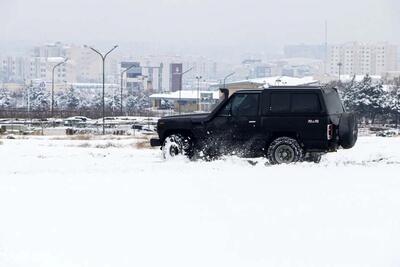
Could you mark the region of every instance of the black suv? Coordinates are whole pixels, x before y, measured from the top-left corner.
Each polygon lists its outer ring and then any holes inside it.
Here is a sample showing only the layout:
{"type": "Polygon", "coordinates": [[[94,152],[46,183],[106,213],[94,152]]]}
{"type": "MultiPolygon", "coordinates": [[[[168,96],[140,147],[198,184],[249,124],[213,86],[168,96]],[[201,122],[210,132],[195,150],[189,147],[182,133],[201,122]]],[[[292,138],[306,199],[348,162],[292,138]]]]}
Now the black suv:
{"type": "Polygon", "coordinates": [[[335,151],[340,147],[347,149],[352,148],[356,143],[358,131],[356,119],[353,113],[346,113],[335,88],[308,86],[278,86],[265,89],[237,91],[228,98],[228,89],[220,89],[226,98],[209,114],[197,114],[163,117],[158,121],[157,128],[159,139],[151,139],[151,146],[162,146],[164,157],[172,157],[181,154],[194,158],[199,157],[210,159],[226,154],[233,154],[246,157],[253,157],[266,156],[272,164],[289,163],[300,161],[319,162],[322,154],[335,151]]]}

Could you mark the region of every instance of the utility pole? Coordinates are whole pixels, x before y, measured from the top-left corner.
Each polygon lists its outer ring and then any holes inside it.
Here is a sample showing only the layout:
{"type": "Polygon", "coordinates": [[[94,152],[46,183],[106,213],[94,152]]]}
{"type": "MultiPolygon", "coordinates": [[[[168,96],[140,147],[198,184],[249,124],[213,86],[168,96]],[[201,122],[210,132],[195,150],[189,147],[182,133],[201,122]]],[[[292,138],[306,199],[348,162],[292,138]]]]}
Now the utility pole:
{"type": "Polygon", "coordinates": [[[179,114],[181,114],[181,95],[182,87],[183,79],[182,81],[183,75],[187,73],[193,69],[193,67],[187,70],[182,73],[181,74],[181,80],[179,92],[178,110],[179,114]]]}
{"type": "Polygon", "coordinates": [[[116,45],[106,53],[104,55],[94,48],[93,47],[89,47],[85,45],[85,47],[90,49],[96,53],[101,57],[102,61],[102,118],[102,124],[103,131],[102,129],[102,134],[105,135],[105,61],[107,56],[114,50],[119,46],[117,45],[116,45]]]}
{"type": "Polygon", "coordinates": [[[197,111],[200,111],[200,81],[202,78],[202,76],[197,76],[195,77],[197,80],[197,111]]]}
{"type": "Polygon", "coordinates": [[[52,69],[52,83],[51,100],[51,116],[53,119],[54,115],[54,92],[55,80],[54,75],[55,77],[55,69],[59,66],[65,64],[68,60],[68,58],[65,58],[65,60],[55,65],[52,69]]]}
{"type": "Polygon", "coordinates": [[[120,116],[123,116],[123,77],[124,73],[125,73],[131,69],[136,66],[135,64],[130,66],[129,67],[121,72],[120,81],[120,116]]]}
{"type": "Polygon", "coordinates": [[[225,86],[226,88],[226,81],[227,79],[235,74],[235,72],[233,72],[229,74],[224,77],[223,84],[223,88],[226,89],[225,86]]]}

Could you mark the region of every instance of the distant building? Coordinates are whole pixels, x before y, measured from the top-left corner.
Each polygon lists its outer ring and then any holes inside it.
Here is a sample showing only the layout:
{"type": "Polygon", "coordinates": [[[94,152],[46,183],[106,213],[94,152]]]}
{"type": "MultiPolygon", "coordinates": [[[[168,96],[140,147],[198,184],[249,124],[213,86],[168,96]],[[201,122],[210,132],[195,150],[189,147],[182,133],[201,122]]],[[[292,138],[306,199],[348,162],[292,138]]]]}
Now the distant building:
{"type": "Polygon", "coordinates": [[[66,46],[59,42],[55,42],[57,43],[50,43],[40,46],[35,46],[33,50],[32,57],[45,57],[43,58],[52,57],[66,57],[66,46]]]}
{"type": "Polygon", "coordinates": [[[200,107],[200,111],[209,111],[213,108],[220,98],[220,94],[218,90],[210,91],[201,91],[197,92],[197,90],[183,90],[179,91],[166,93],[161,93],[150,95],[151,102],[154,109],[166,109],[166,107],[171,108],[178,112],[179,108],[180,103],[180,110],[183,112],[191,112],[199,110],[197,104],[199,100],[200,107]],[[171,105],[165,105],[165,102],[169,102],[171,105]]]}
{"type": "Polygon", "coordinates": [[[182,89],[182,82],[183,64],[181,63],[171,63],[170,66],[170,91],[173,92],[178,91],[182,89]]]}
{"type": "Polygon", "coordinates": [[[308,65],[287,65],[283,67],[282,71],[282,75],[284,76],[297,77],[302,77],[314,75],[312,67],[308,65]]]}
{"type": "MultiPolygon", "coordinates": [[[[29,80],[33,80],[37,79],[41,80],[46,81],[47,84],[51,84],[52,78],[52,71],[54,66],[65,59],[61,57],[32,57],[30,60],[30,66],[28,78],[29,80]]],[[[59,84],[69,82],[76,82],[76,77],[73,66],[69,65],[67,61],[67,63],[62,65],[55,69],[54,75],[55,83],[59,84]]]]}
{"type": "Polygon", "coordinates": [[[6,57],[0,58],[0,81],[4,82],[5,83],[11,83],[9,82],[19,83],[23,82],[28,76],[29,72],[29,59],[24,57],[12,57],[8,56],[6,57]]]}
{"type": "Polygon", "coordinates": [[[372,75],[383,75],[389,72],[396,71],[397,67],[397,46],[386,43],[374,44],[363,44],[354,42],[356,43],[348,43],[340,45],[329,46],[327,62],[327,70],[328,74],[337,76],[339,73],[339,66],[341,74],[358,75],[363,75],[367,74],[372,75]]]}
{"type": "Polygon", "coordinates": [[[325,46],[323,45],[312,45],[301,44],[297,45],[286,45],[284,48],[284,53],[285,57],[290,58],[305,58],[318,59],[325,60],[325,46]]]}
{"type": "Polygon", "coordinates": [[[268,77],[272,76],[273,68],[270,64],[262,64],[254,67],[254,78],[268,77]]]}
{"type": "Polygon", "coordinates": [[[242,61],[242,68],[241,72],[239,69],[238,73],[244,75],[245,77],[250,79],[257,78],[272,76],[273,72],[273,66],[270,64],[263,63],[261,59],[246,59],[242,61]]]}
{"type": "MultiPolygon", "coordinates": [[[[239,90],[248,90],[262,88],[267,88],[271,86],[289,86],[312,85],[319,85],[320,81],[311,76],[303,77],[301,78],[285,76],[274,76],[272,77],[267,77],[252,79],[235,81],[226,83],[225,86],[229,91],[229,94],[233,94],[235,92],[239,90]]],[[[220,84],[215,84],[210,87],[211,90],[215,90],[223,86],[220,84]]]]}
{"type": "Polygon", "coordinates": [[[132,61],[124,61],[122,62],[121,63],[121,70],[123,70],[130,69],[125,72],[125,83],[124,87],[126,88],[128,93],[136,92],[138,91],[142,91],[143,89],[143,77],[142,68],[140,64],[140,62],[132,61]]]}

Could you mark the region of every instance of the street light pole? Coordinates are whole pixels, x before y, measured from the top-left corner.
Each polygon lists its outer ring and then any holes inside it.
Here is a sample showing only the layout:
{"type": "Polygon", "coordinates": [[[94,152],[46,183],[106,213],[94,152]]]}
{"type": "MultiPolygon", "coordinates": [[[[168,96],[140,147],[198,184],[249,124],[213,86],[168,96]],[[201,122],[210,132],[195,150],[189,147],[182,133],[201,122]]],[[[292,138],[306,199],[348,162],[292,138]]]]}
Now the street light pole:
{"type": "Polygon", "coordinates": [[[233,72],[224,77],[223,83],[223,87],[225,90],[226,85],[226,81],[227,79],[235,74],[235,72],[233,72]]]}
{"type": "Polygon", "coordinates": [[[65,64],[68,60],[68,58],[65,58],[64,61],[60,62],[53,67],[52,70],[52,83],[51,100],[51,116],[53,119],[54,115],[54,93],[55,79],[54,77],[55,73],[55,69],[59,66],[65,64]]]}
{"type": "Polygon", "coordinates": [[[200,96],[199,92],[200,88],[200,79],[202,79],[202,76],[198,76],[194,77],[197,79],[197,110],[200,111],[200,96]]]}
{"type": "MultiPolygon", "coordinates": [[[[182,81],[184,80],[181,80],[180,87],[179,92],[179,96],[178,109],[180,115],[181,113],[181,97],[182,85],[182,81]]],[[[181,79],[183,78],[183,75],[187,73],[193,69],[193,67],[189,69],[182,73],[181,74],[181,79]]]]}
{"type": "Polygon", "coordinates": [[[105,61],[107,56],[114,50],[119,46],[117,45],[116,45],[106,53],[104,55],[94,48],[93,47],[89,47],[85,45],[85,47],[87,47],[89,48],[100,56],[102,60],[102,118],[103,116],[102,122],[103,126],[102,124],[103,131],[102,129],[102,134],[105,135],[105,61]]]}
{"type": "Polygon", "coordinates": [[[129,70],[136,66],[137,65],[131,65],[131,66],[121,72],[120,87],[120,102],[121,100],[120,107],[120,116],[124,115],[123,114],[123,77],[124,73],[125,73],[129,70]]]}

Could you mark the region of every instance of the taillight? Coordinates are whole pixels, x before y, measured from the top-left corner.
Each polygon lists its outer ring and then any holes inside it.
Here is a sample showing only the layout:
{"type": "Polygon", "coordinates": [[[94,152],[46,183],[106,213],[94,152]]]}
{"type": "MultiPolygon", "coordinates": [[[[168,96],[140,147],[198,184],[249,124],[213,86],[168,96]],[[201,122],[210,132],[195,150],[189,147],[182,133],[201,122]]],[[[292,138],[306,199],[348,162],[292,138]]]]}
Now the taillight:
{"type": "Polygon", "coordinates": [[[331,140],[333,139],[333,135],[334,125],[332,124],[328,124],[327,127],[327,140],[331,140]]]}

